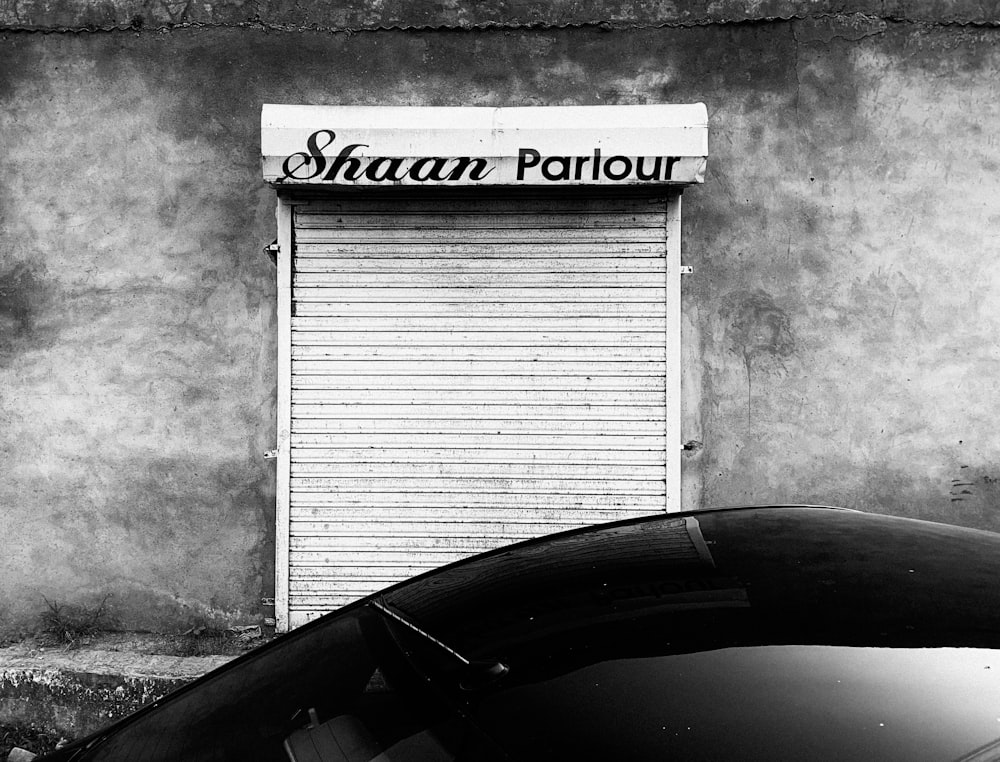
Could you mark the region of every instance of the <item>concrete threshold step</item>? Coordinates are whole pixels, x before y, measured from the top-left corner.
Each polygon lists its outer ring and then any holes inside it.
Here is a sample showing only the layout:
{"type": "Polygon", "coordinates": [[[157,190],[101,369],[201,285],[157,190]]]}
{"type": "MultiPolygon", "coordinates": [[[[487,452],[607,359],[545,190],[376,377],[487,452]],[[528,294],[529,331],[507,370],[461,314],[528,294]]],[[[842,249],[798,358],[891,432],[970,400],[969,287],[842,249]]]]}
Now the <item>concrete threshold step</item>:
{"type": "MultiPolygon", "coordinates": [[[[37,648],[21,644],[0,649],[0,728],[31,728],[46,736],[71,740],[82,737],[161,697],[180,686],[236,658],[231,655],[175,656],[93,648],[37,648]]],[[[0,747],[0,760],[6,759],[8,749],[0,747]]],[[[50,749],[29,749],[38,753],[50,749]]]]}

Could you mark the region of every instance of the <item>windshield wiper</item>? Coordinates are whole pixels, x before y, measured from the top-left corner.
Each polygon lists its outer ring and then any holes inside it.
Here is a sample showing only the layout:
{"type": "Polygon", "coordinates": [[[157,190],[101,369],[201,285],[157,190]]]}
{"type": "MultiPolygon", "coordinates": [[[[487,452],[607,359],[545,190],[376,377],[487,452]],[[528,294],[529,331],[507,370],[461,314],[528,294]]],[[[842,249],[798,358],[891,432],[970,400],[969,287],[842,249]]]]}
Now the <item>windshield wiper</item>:
{"type": "Polygon", "coordinates": [[[382,614],[397,622],[447,653],[462,665],[462,675],[459,681],[460,688],[471,691],[480,690],[493,684],[505,676],[510,670],[507,665],[497,660],[471,660],[424,630],[408,618],[388,607],[380,597],[369,601],[371,605],[382,614]]]}

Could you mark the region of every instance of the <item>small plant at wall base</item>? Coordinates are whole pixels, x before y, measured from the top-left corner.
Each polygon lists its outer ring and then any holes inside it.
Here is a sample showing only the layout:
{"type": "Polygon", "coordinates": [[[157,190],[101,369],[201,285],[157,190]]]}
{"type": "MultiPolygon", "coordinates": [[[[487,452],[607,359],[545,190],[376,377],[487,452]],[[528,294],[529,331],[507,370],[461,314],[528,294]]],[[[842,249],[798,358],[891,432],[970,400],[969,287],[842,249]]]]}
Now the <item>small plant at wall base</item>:
{"type": "Polygon", "coordinates": [[[59,744],[66,742],[58,734],[47,731],[31,722],[23,724],[0,724],[0,760],[7,760],[10,753],[13,748],[29,749],[36,754],[47,753],[59,748],[59,744]]]}
{"type": "Polygon", "coordinates": [[[89,639],[102,632],[113,628],[114,622],[108,610],[107,602],[111,595],[106,595],[95,606],[62,604],[43,597],[48,609],[40,615],[41,633],[45,638],[54,643],[74,648],[87,643],[89,639]]]}

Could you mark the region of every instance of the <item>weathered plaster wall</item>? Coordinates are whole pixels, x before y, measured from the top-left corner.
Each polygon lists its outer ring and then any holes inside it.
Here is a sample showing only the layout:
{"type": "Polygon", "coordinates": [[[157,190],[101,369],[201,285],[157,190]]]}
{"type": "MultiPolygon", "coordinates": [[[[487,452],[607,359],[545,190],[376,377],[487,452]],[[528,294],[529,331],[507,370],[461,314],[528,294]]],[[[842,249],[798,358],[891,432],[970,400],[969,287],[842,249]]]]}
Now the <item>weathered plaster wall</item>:
{"type": "Polygon", "coordinates": [[[273,478],[261,455],[274,441],[274,295],[272,267],[259,248],[273,236],[273,199],[257,180],[252,106],[237,114],[222,103],[202,110],[190,98],[214,99],[206,90],[193,95],[184,84],[194,77],[210,80],[212,72],[192,70],[144,38],[36,36],[6,38],[1,125],[4,149],[0,182],[0,413],[4,476],[0,481],[1,613],[8,622],[22,621],[50,600],[88,605],[108,594],[125,627],[161,627],[164,622],[255,621],[272,571],[273,478]]]}
{"type": "MultiPolygon", "coordinates": [[[[918,4],[927,20],[897,21],[888,14],[815,16],[749,23],[598,25],[466,30],[289,31],[219,18],[167,30],[0,34],[0,421],[5,474],[0,483],[0,613],[5,627],[24,626],[46,597],[75,602],[110,592],[125,627],[179,628],[199,617],[254,621],[271,580],[273,468],[260,454],[273,445],[274,273],[259,248],[274,237],[273,196],[258,179],[259,109],[261,102],[459,105],[539,105],[705,101],[710,109],[709,181],[685,194],[685,259],[696,271],[685,279],[685,439],[704,443],[685,456],[685,499],[691,507],[749,502],[814,501],[1000,529],[1000,438],[991,419],[1000,402],[1000,269],[995,264],[1000,203],[996,125],[1000,100],[1000,32],[991,26],[936,23],[932,6],[918,4]]],[[[74,26],[84,4],[33,4],[44,24],[74,26]]]]}
{"type": "Polygon", "coordinates": [[[793,23],[788,30],[794,65],[785,69],[786,86],[766,94],[757,88],[725,98],[716,118],[713,171],[704,192],[690,193],[688,256],[702,275],[691,281],[686,300],[692,324],[699,327],[703,377],[701,417],[706,444],[703,456],[704,500],[713,503],[813,500],[1000,530],[997,478],[1000,443],[993,417],[999,401],[1000,272],[996,260],[1000,196],[996,134],[998,105],[996,32],[890,26],[860,40],[831,36],[831,29],[793,23]]]}

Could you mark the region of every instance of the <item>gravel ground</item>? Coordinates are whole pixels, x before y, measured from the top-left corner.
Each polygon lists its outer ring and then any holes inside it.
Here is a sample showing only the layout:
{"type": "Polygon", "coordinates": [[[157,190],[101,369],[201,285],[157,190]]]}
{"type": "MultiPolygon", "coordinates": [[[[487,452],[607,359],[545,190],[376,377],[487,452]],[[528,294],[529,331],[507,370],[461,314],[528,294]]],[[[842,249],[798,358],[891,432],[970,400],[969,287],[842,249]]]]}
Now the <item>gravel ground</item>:
{"type": "MultiPolygon", "coordinates": [[[[14,683],[23,689],[24,676],[54,673],[63,674],[72,683],[75,675],[105,676],[104,683],[118,676],[140,685],[137,690],[153,679],[187,682],[270,639],[256,627],[228,631],[201,631],[172,636],[128,633],[103,633],[69,647],[65,645],[55,645],[41,638],[29,638],[0,648],[0,686],[4,685],[4,676],[15,675],[14,683]]],[[[5,762],[12,748],[19,747],[38,754],[52,751],[62,738],[56,729],[43,727],[50,720],[49,713],[40,712],[38,717],[7,713],[0,722],[0,762],[5,762]]],[[[92,693],[99,690],[103,683],[87,683],[85,688],[92,693]]],[[[171,685],[164,685],[160,693],[170,689],[171,685]]],[[[38,677],[39,686],[46,681],[38,677]]],[[[109,702],[117,707],[121,701],[109,702]]],[[[121,699],[116,693],[110,698],[121,699]]]]}

